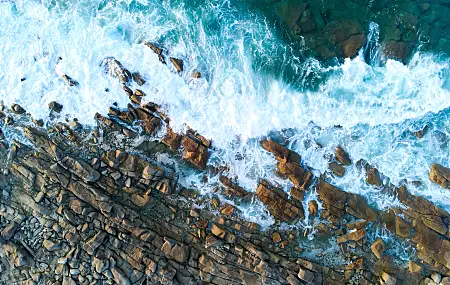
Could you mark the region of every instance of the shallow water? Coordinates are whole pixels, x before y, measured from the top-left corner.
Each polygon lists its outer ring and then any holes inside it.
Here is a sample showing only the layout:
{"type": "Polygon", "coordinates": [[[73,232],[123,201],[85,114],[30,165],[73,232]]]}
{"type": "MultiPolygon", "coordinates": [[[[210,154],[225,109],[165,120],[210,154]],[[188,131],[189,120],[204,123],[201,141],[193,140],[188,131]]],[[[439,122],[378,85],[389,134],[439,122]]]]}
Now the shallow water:
{"type": "MultiPolygon", "coordinates": [[[[450,210],[447,192],[428,181],[429,166],[435,162],[449,166],[449,117],[450,109],[449,73],[450,61],[442,55],[417,51],[407,65],[391,60],[382,65],[377,55],[377,25],[373,23],[367,31],[372,44],[362,49],[356,58],[326,67],[314,59],[306,57],[301,48],[286,41],[275,23],[243,1],[216,1],[212,0],[182,1],[86,1],[0,1],[0,98],[6,104],[19,103],[36,118],[48,119],[48,102],[55,100],[64,105],[63,117],[76,118],[83,124],[94,124],[94,113],[105,113],[113,102],[125,107],[128,101],[116,79],[107,76],[99,65],[106,56],[114,56],[131,71],[139,71],[148,82],[141,88],[147,95],[146,100],[161,104],[176,130],[182,130],[185,123],[213,141],[216,148],[209,164],[230,166],[229,175],[239,177],[240,184],[249,191],[255,191],[258,178],[265,178],[288,189],[289,183],[274,176],[275,159],[259,147],[259,139],[267,136],[288,143],[291,148],[301,154],[304,163],[317,175],[327,172],[327,157],[338,144],[348,150],[354,162],[363,159],[375,166],[396,185],[409,181],[422,181],[421,187],[410,186],[411,190],[450,210]],[[171,66],[162,65],[155,54],[142,44],[142,40],[154,41],[167,48],[169,55],[183,58],[187,70],[179,77],[171,66]],[[81,84],[75,88],[67,87],[59,76],[64,73],[74,78],[81,84]],[[419,130],[427,123],[429,130],[423,139],[418,139],[409,132],[419,130]],[[190,73],[198,69],[204,78],[191,80],[190,73]],[[370,48],[370,65],[365,62],[370,48]],[[313,142],[320,143],[324,148],[315,147],[313,142]]],[[[352,165],[343,178],[333,178],[332,183],[347,191],[365,195],[371,204],[382,209],[400,204],[388,194],[375,190],[364,183],[364,174],[352,165]]],[[[201,184],[201,177],[195,173],[182,178],[183,184],[200,186],[203,193],[208,193],[217,181],[217,177],[211,177],[207,185],[201,184]]],[[[257,202],[244,213],[249,217],[259,221],[264,211],[257,202]]],[[[274,221],[267,215],[263,215],[267,225],[274,221]]]]}

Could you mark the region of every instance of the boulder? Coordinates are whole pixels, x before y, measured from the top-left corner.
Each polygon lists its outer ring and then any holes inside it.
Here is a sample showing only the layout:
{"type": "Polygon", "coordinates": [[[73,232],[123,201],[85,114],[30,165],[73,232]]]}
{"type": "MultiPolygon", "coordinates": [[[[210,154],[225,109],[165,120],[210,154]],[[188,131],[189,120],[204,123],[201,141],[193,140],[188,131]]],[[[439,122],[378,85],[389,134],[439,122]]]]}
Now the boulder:
{"type": "Polygon", "coordinates": [[[180,59],[175,58],[171,57],[170,56],[170,60],[173,65],[177,71],[178,72],[183,72],[183,61],[180,59]]]}
{"type": "Polygon", "coordinates": [[[432,164],[431,169],[429,175],[430,180],[444,188],[449,189],[450,189],[450,169],[439,164],[432,164]]]}
{"type": "Polygon", "coordinates": [[[386,249],[386,246],[384,242],[381,238],[379,238],[373,242],[370,248],[371,248],[372,253],[379,259],[383,254],[386,249]]]}
{"type": "Polygon", "coordinates": [[[194,165],[200,169],[205,169],[209,156],[209,154],[206,146],[203,145],[203,144],[187,135],[186,134],[183,138],[181,145],[183,146],[184,150],[183,158],[189,161],[194,164],[194,165]]]}
{"type": "Polygon", "coordinates": [[[352,162],[347,152],[345,152],[339,145],[335,150],[335,155],[337,160],[343,165],[347,166],[352,164],[352,162]]]}

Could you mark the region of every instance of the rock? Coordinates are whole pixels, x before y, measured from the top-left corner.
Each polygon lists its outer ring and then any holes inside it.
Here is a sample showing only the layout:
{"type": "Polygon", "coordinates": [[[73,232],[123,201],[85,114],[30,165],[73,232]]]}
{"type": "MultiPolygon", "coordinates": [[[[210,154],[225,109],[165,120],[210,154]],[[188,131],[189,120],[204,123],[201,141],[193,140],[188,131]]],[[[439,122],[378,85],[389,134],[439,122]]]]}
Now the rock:
{"type": "Polygon", "coordinates": [[[183,61],[181,59],[177,59],[177,58],[170,57],[170,60],[171,62],[178,72],[182,72],[183,70],[183,61]]]}
{"type": "Polygon", "coordinates": [[[442,277],[439,273],[435,272],[434,271],[431,275],[431,278],[434,282],[439,283],[441,282],[442,278],[442,277]]]}
{"type": "Polygon", "coordinates": [[[424,137],[424,136],[428,131],[429,128],[428,125],[425,125],[421,130],[413,132],[413,135],[420,139],[424,137]]]}
{"type": "Polygon", "coordinates": [[[300,268],[297,276],[298,276],[299,279],[304,281],[308,283],[312,283],[314,279],[314,275],[311,271],[301,268],[300,268]]]}
{"type": "Polygon", "coordinates": [[[132,76],[130,72],[125,68],[124,68],[120,62],[113,57],[108,57],[103,60],[103,61],[101,65],[104,66],[106,71],[109,75],[114,77],[118,77],[120,82],[124,84],[128,83],[130,80],[132,76]]]}
{"type": "Polygon", "coordinates": [[[77,285],[77,284],[71,277],[65,276],[63,279],[62,285],[77,285]]]}
{"type": "Polygon", "coordinates": [[[423,270],[423,267],[420,265],[412,261],[409,261],[408,265],[409,267],[409,272],[415,274],[422,274],[423,270]]]}
{"type": "Polygon", "coordinates": [[[131,284],[130,281],[123,272],[119,268],[115,267],[110,269],[113,276],[114,281],[118,284],[116,285],[129,285],[131,284]]]}
{"type": "Polygon", "coordinates": [[[328,165],[329,169],[333,172],[333,174],[340,177],[344,176],[345,172],[345,167],[344,167],[340,164],[336,162],[330,162],[328,165]]]}
{"type": "Polygon", "coordinates": [[[347,152],[346,152],[339,146],[338,146],[335,151],[335,155],[337,160],[342,164],[346,166],[351,165],[352,163],[349,156],[347,152]]]}
{"type": "Polygon", "coordinates": [[[181,143],[184,149],[184,151],[183,158],[189,161],[199,168],[201,169],[205,169],[209,156],[208,152],[207,147],[187,135],[185,135],[181,143]]]}
{"type": "Polygon", "coordinates": [[[266,150],[270,152],[275,156],[278,161],[290,161],[299,164],[300,162],[300,155],[288,149],[280,144],[270,140],[262,140],[261,143],[262,147],[266,150]]]}
{"type": "Polygon", "coordinates": [[[17,114],[21,115],[22,114],[26,113],[25,109],[23,109],[20,105],[16,104],[12,104],[11,108],[14,113],[17,114]]]}
{"type": "Polygon", "coordinates": [[[313,200],[312,200],[308,202],[308,210],[310,215],[312,216],[316,216],[318,213],[318,205],[317,201],[313,200]]]}
{"type": "Polygon", "coordinates": [[[250,194],[244,189],[232,181],[232,180],[225,176],[221,175],[219,179],[220,181],[226,188],[225,194],[226,194],[230,197],[236,197],[234,196],[241,197],[245,197],[250,194]]]}
{"type": "Polygon", "coordinates": [[[193,73],[192,71],[191,78],[198,79],[202,77],[200,72],[198,71],[194,71],[193,73]]]}
{"type": "Polygon", "coordinates": [[[450,189],[450,169],[443,166],[439,164],[432,164],[431,169],[429,175],[430,180],[444,188],[450,189]]]}
{"type": "Polygon", "coordinates": [[[92,182],[93,182],[97,181],[100,177],[100,173],[92,168],[90,165],[85,162],[81,160],[78,160],[72,157],[66,156],[59,162],[61,166],[62,166],[85,181],[92,182]]]}
{"type": "Polygon", "coordinates": [[[272,234],[272,239],[274,243],[277,243],[281,241],[281,235],[277,232],[276,232],[272,234]]]}
{"type": "Polygon", "coordinates": [[[167,132],[162,141],[165,144],[173,151],[177,151],[180,148],[182,136],[176,133],[169,127],[167,130],[167,132]]]}
{"type": "Polygon", "coordinates": [[[379,238],[373,242],[370,248],[374,255],[379,259],[380,259],[386,249],[386,246],[384,242],[381,238],[379,238]]]}
{"type": "Polygon", "coordinates": [[[287,194],[283,190],[270,186],[267,182],[263,181],[259,185],[256,191],[257,198],[266,205],[270,213],[275,217],[283,221],[287,222],[291,222],[297,219],[304,217],[303,210],[291,203],[288,199],[287,194]]]}
{"type": "Polygon", "coordinates": [[[170,253],[170,257],[171,255],[176,261],[180,263],[184,263],[188,260],[189,256],[189,247],[182,245],[177,244],[171,249],[170,253]]]}
{"type": "Polygon", "coordinates": [[[409,48],[407,44],[408,43],[403,42],[393,41],[387,41],[384,45],[382,52],[384,57],[390,59],[398,60],[404,63],[406,63],[406,61],[409,55],[409,48]]]}
{"type": "Polygon", "coordinates": [[[62,111],[63,107],[62,105],[55,101],[53,101],[49,103],[48,106],[51,112],[52,111],[58,113],[60,113],[62,111]]]}
{"type": "Polygon", "coordinates": [[[1,235],[3,239],[7,241],[11,239],[19,228],[19,224],[13,221],[1,231],[1,235]]]}
{"type": "Polygon", "coordinates": [[[65,74],[63,76],[62,74],[62,78],[67,85],[72,87],[73,86],[78,86],[79,84],[76,80],[65,74]]]}
{"type": "Polygon", "coordinates": [[[133,80],[140,86],[144,85],[146,81],[144,79],[140,74],[139,72],[134,72],[132,75],[133,80]]]}
{"type": "Polygon", "coordinates": [[[395,285],[397,282],[396,278],[393,276],[385,272],[384,271],[381,275],[382,284],[389,285],[395,285]]]}
{"type": "Polygon", "coordinates": [[[107,235],[105,232],[101,231],[100,231],[85,243],[87,247],[86,250],[91,256],[95,251],[103,242],[107,235]]]}
{"type": "Polygon", "coordinates": [[[363,229],[359,229],[357,230],[344,235],[337,238],[337,243],[344,243],[350,241],[358,241],[365,237],[366,233],[366,231],[363,227],[363,229]]]}
{"type": "Polygon", "coordinates": [[[105,259],[101,259],[94,257],[93,256],[92,262],[92,266],[95,268],[96,272],[100,273],[101,274],[109,268],[109,260],[105,259]]]}
{"type": "Polygon", "coordinates": [[[45,239],[43,242],[43,246],[49,251],[55,251],[60,249],[61,247],[60,243],[57,243],[50,240],[45,239]]]}
{"type": "Polygon", "coordinates": [[[450,277],[446,277],[442,278],[442,279],[439,285],[450,285],[450,277]]]}
{"type": "Polygon", "coordinates": [[[382,184],[382,182],[379,171],[375,168],[369,168],[366,173],[366,182],[371,185],[377,186],[381,186],[382,184]]]}
{"type": "Polygon", "coordinates": [[[396,216],[395,219],[395,233],[399,236],[403,238],[407,238],[410,237],[412,229],[412,227],[406,222],[401,218],[398,216],[396,216]]]}
{"type": "Polygon", "coordinates": [[[366,44],[366,36],[362,34],[356,34],[358,35],[353,35],[338,45],[340,48],[340,54],[345,58],[352,58],[356,56],[361,48],[366,44]]]}

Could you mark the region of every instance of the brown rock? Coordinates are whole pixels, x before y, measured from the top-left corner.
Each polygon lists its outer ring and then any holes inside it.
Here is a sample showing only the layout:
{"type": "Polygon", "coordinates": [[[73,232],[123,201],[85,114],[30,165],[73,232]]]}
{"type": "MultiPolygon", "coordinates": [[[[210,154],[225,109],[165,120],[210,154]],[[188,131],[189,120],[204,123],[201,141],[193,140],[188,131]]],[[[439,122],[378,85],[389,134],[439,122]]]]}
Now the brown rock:
{"type": "Polygon", "coordinates": [[[182,136],[176,133],[169,127],[167,130],[167,132],[162,141],[165,144],[173,151],[177,151],[179,148],[181,144],[181,140],[182,136]]]}
{"type": "Polygon", "coordinates": [[[299,208],[291,203],[288,199],[287,194],[283,190],[270,186],[267,182],[263,181],[259,185],[256,191],[257,198],[266,205],[270,213],[275,217],[281,220],[286,222],[290,222],[299,218],[304,218],[303,209],[299,208]]]}
{"type": "Polygon", "coordinates": [[[337,160],[342,164],[346,166],[351,164],[352,163],[349,156],[347,152],[346,152],[339,146],[338,146],[335,151],[335,155],[337,160]]]}
{"type": "Polygon", "coordinates": [[[369,168],[366,173],[366,182],[371,185],[377,186],[381,186],[382,184],[382,182],[379,171],[375,168],[369,168]]]}
{"type": "Polygon", "coordinates": [[[439,164],[432,164],[431,169],[429,175],[430,180],[444,188],[450,188],[450,169],[443,166],[439,164]]]}
{"type": "Polygon", "coordinates": [[[281,241],[281,235],[277,232],[276,232],[272,234],[272,239],[274,243],[277,243],[281,241]]]}
{"type": "Polygon", "coordinates": [[[298,276],[299,279],[307,282],[308,283],[312,283],[314,279],[314,275],[313,272],[310,271],[302,268],[300,268],[297,276],[298,276]]]}
{"type": "Polygon", "coordinates": [[[337,238],[337,243],[344,243],[350,241],[358,241],[365,237],[366,233],[366,230],[364,229],[359,229],[357,230],[344,235],[337,238]]]}
{"type": "Polygon", "coordinates": [[[309,201],[308,206],[309,214],[312,216],[316,216],[318,213],[318,205],[317,201],[313,200],[311,201],[309,201]]]}
{"type": "Polygon", "coordinates": [[[345,167],[344,167],[340,164],[336,162],[330,162],[328,165],[329,169],[337,176],[341,177],[344,176],[345,172],[345,167]]]}
{"type": "Polygon", "coordinates": [[[200,143],[196,141],[190,137],[186,135],[183,139],[182,141],[182,145],[184,149],[184,153],[183,158],[189,161],[199,168],[201,169],[205,169],[206,168],[206,164],[209,157],[207,147],[200,143]]]}
{"type": "Polygon", "coordinates": [[[177,262],[182,263],[186,262],[188,260],[189,256],[189,247],[182,245],[177,244],[171,249],[170,253],[170,257],[171,255],[177,262]]]}
{"type": "Polygon", "coordinates": [[[170,60],[171,62],[174,66],[178,72],[182,72],[183,70],[183,61],[180,59],[175,58],[171,57],[170,56],[170,60]]]}
{"type": "Polygon", "coordinates": [[[374,255],[379,259],[383,254],[386,249],[386,246],[384,242],[381,238],[379,238],[373,242],[371,246],[371,249],[374,255]]]}
{"type": "Polygon", "coordinates": [[[412,228],[408,223],[398,216],[396,216],[395,219],[396,231],[395,233],[399,236],[403,238],[406,238],[410,237],[412,229],[412,228]]]}
{"type": "Polygon", "coordinates": [[[341,53],[344,58],[352,58],[356,56],[361,48],[365,45],[366,41],[366,36],[362,34],[356,34],[358,35],[353,35],[338,45],[340,47],[341,53]]]}
{"type": "Polygon", "coordinates": [[[422,274],[423,270],[423,266],[420,265],[412,261],[409,261],[408,265],[409,267],[409,272],[415,274],[422,274]]]}
{"type": "Polygon", "coordinates": [[[382,50],[384,56],[389,59],[399,60],[405,63],[409,55],[409,48],[407,44],[408,43],[402,42],[393,41],[389,41],[384,44],[383,52],[382,50]]]}

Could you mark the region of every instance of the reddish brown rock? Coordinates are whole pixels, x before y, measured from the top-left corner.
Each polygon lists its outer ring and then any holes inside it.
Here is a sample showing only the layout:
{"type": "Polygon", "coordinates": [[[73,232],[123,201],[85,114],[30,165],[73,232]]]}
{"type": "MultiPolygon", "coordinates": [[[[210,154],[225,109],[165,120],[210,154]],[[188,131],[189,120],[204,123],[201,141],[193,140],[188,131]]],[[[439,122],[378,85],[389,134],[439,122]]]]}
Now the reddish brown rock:
{"type": "Polygon", "coordinates": [[[189,161],[199,168],[201,169],[205,169],[209,156],[208,151],[206,146],[195,140],[189,136],[187,136],[187,135],[183,137],[182,144],[184,151],[183,158],[189,161]]]}
{"type": "Polygon", "coordinates": [[[219,179],[221,183],[225,186],[226,186],[226,193],[229,197],[233,197],[235,196],[240,197],[244,197],[248,195],[249,195],[249,193],[241,187],[235,183],[231,181],[232,180],[227,177],[222,175],[219,179]]]}
{"type": "Polygon", "coordinates": [[[181,143],[181,140],[182,136],[176,133],[169,127],[167,130],[167,132],[162,141],[164,143],[173,151],[177,151],[180,147],[181,143]]]}

